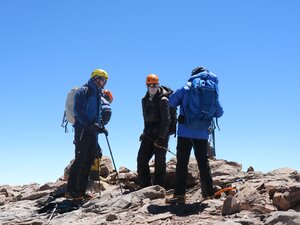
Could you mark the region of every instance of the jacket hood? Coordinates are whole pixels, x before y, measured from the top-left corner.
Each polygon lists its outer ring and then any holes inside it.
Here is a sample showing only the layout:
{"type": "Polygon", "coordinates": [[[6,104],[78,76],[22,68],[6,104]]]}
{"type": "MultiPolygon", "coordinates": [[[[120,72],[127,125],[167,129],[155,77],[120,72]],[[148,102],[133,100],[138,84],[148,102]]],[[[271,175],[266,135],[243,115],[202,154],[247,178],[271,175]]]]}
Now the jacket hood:
{"type": "MultiPolygon", "coordinates": [[[[160,86],[157,93],[154,96],[155,99],[157,97],[160,98],[164,96],[168,97],[174,92],[171,89],[165,86],[160,86]]],[[[149,97],[149,93],[147,90],[145,97],[149,97]]]]}
{"type": "Polygon", "coordinates": [[[165,86],[160,86],[160,89],[159,96],[163,97],[161,96],[167,96],[167,97],[171,95],[173,92],[171,89],[165,86]]]}

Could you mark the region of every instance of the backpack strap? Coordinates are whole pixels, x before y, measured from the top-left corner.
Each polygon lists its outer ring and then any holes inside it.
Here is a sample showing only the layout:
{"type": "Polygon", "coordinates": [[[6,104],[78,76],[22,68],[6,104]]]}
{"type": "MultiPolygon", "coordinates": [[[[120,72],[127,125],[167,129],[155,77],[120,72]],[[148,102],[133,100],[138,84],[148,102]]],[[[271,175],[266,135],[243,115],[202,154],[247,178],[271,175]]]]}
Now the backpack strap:
{"type": "Polygon", "coordinates": [[[211,123],[211,125],[208,130],[210,136],[209,139],[210,144],[212,141],[213,149],[213,155],[215,158],[216,154],[216,150],[215,137],[215,130],[217,126],[218,130],[220,130],[218,123],[218,118],[214,118],[211,123]]]}
{"type": "Polygon", "coordinates": [[[64,111],[62,122],[61,127],[63,127],[65,129],[65,133],[68,133],[68,127],[67,129],[68,121],[66,117],[66,111],[64,111]]]}

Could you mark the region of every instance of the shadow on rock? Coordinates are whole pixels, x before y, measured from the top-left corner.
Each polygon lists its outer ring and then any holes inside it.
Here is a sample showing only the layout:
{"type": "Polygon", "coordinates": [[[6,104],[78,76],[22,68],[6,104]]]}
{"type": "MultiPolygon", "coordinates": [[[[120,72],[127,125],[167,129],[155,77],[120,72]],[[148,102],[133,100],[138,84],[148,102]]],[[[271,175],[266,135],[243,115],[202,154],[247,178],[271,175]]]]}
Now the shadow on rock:
{"type": "Polygon", "coordinates": [[[186,204],[170,205],[166,205],[160,206],[162,205],[156,205],[152,204],[147,207],[149,213],[153,214],[157,214],[169,212],[176,215],[177,216],[188,216],[193,214],[197,214],[203,212],[203,211],[207,206],[207,204],[199,203],[193,203],[191,204],[186,204]]]}
{"type": "Polygon", "coordinates": [[[84,204],[81,202],[75,201],[73,200],[69,200],[67,199],[60,202],[54,203],[50,203],[45,206],[37,211],[39,212],[37,213],[48,213],[48,214],[53,212],[61,214],[73,211],[78,209],[84,204]]]}

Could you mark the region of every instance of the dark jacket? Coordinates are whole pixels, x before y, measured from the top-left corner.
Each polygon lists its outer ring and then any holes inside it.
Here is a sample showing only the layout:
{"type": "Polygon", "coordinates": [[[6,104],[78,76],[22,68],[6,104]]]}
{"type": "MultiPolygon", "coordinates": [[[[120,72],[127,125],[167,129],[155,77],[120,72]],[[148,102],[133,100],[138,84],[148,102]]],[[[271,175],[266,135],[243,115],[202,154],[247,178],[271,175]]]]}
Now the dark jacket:
{"type": "Polygon", "coordinates": [[[171,120],[169,106],[169,101],[167,97],[170,93],[168,92],[167,88],[163,87],[160,87],[157,93],[153,96],[152,100],[149,99],[150,95],[149,97],[148,91],[142,100],[142,105],[144,121],[144,133],[147,135],[153,136],[160,137],[164,139],[167,137],[171,120]]]}

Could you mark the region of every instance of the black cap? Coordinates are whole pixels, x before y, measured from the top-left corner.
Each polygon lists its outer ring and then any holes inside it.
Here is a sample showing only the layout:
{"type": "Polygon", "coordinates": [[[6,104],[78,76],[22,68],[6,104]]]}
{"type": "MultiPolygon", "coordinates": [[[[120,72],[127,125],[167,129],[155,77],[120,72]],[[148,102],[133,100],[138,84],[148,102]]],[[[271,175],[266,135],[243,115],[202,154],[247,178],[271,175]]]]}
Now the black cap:
{"type": "Polygon", "coordinates": [[[191,76],[198,74],[207,70],[207,68],[203,66],[198,66],[200,67],[196,67],[196,68],[192,70],[191,76]]]}

